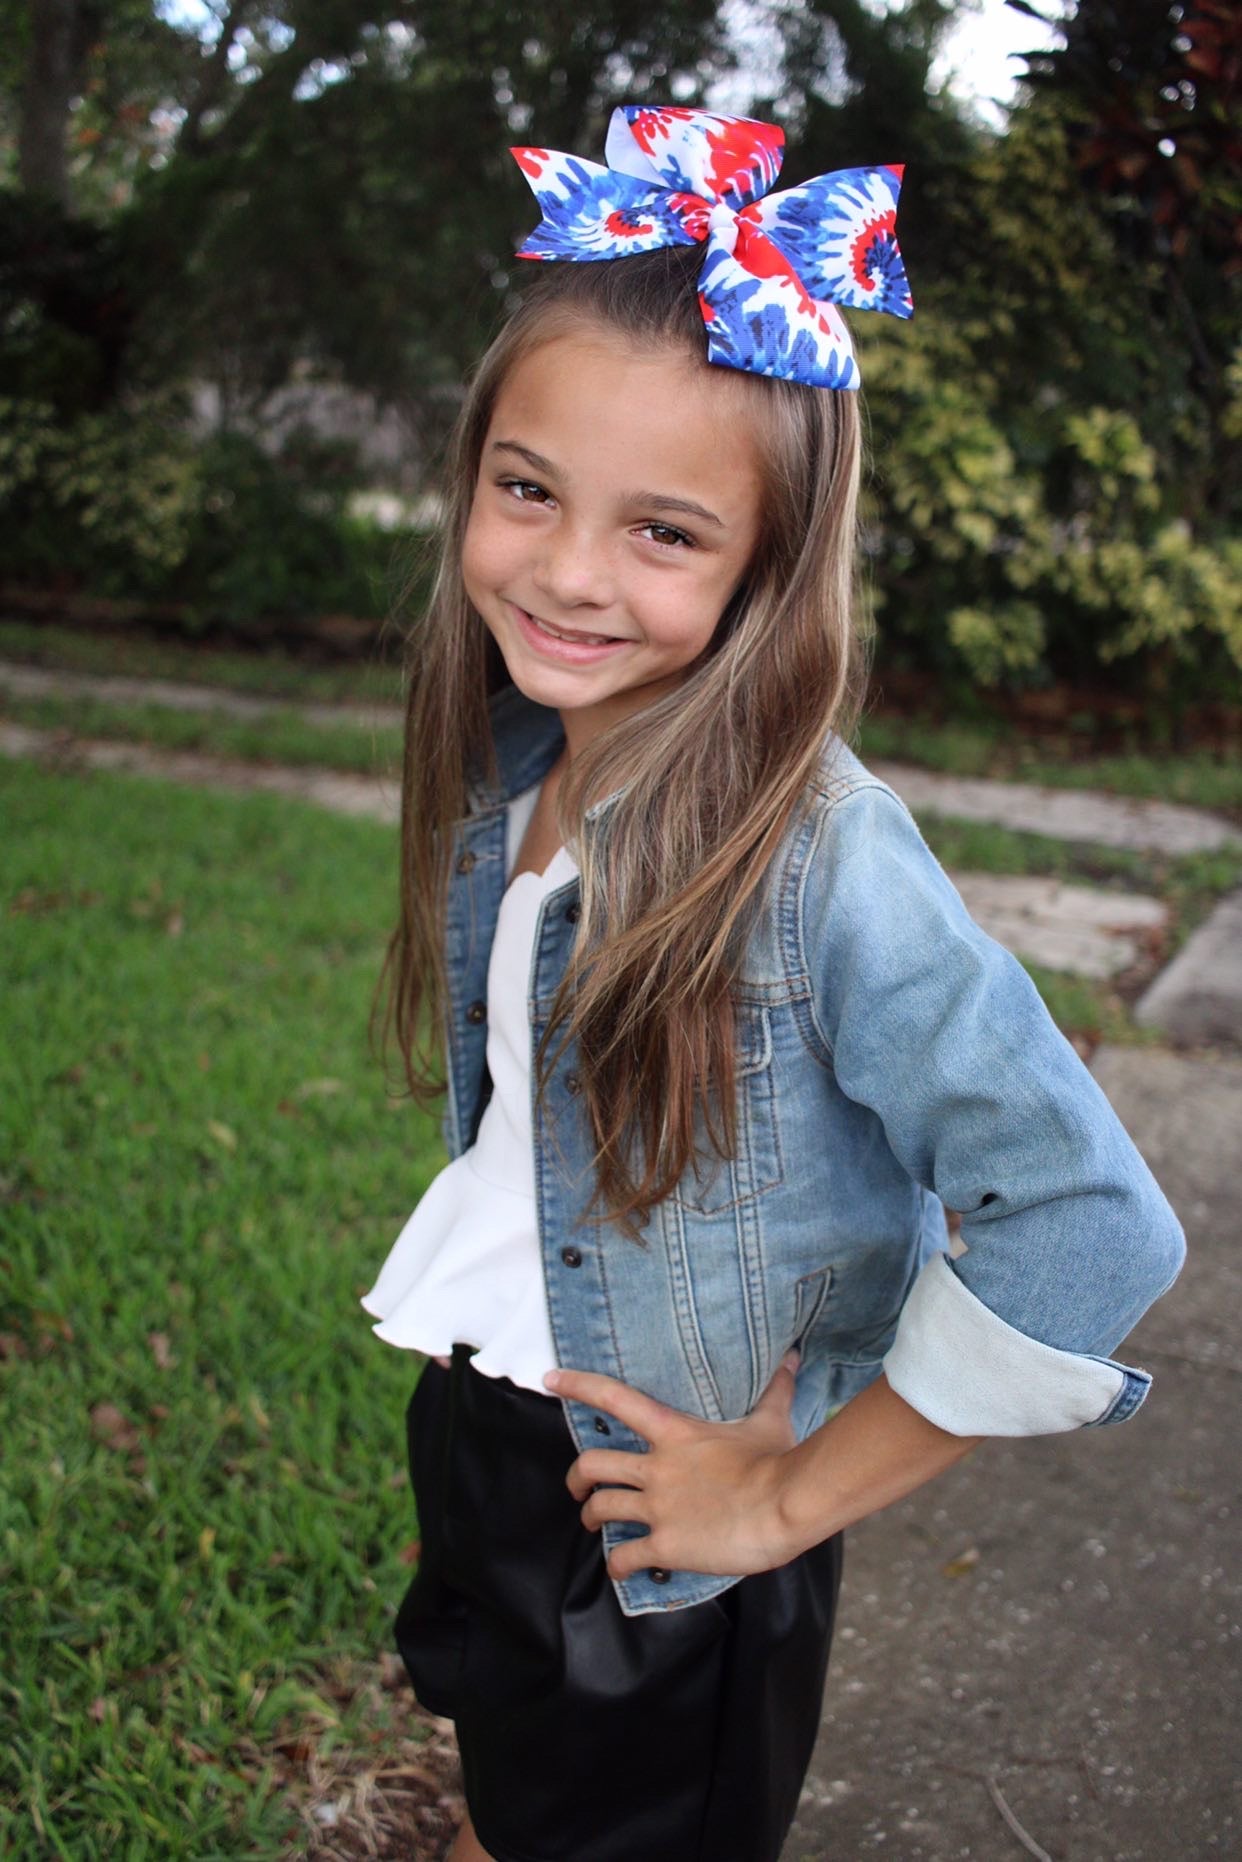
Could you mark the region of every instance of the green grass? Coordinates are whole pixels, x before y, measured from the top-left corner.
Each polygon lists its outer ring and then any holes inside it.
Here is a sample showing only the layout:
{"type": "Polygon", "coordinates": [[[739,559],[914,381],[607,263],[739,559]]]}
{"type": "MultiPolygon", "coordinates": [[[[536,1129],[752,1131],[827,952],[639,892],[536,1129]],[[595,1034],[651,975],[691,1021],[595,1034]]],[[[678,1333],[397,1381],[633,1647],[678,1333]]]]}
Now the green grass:
{"type": "Polygon", "coordinates": [[[0,1853],[23,1857],[191,1859],[287,1855],[291,1812],[272,1786],[272,1753],[282,1730],[333,1725],[320,1680],[333,1663],[389,1647],[391,1614],[410,1574],[397,1555],[416,1529],[401,1479],[404,1407],[417,1365],[374,1339],[356,1301],[441,1158],[431,1121],[390,1097],[365,1041],[366,1017],[394,899],[395,835],[273,798],[202,794],[130,777],[50,775],[20,761],[0,764],[0,902],[5,1038],[0,1048],[0,1430],[0,1598],[6,1651],[0,1671],[0,1853]]]}
{"type": "Polygon", "coordinates": [[[0,718],[42,730],[71,731],[75,736],[113,739],[252,761],[369,774],[378,773],[396,780],[400,773],[401,730],[375,728],[349,723],[316,724],[277,704],[257,718],[237,718],[219,710],[200,712],[181,711],[155,704],[115,703],[103,698],[24,698],[6,694],[0,674],[0,718]]]}
{"type": "Polygon", "coordinates": [[[1158,755],[1138,752],[1112,755],[1085,755],[1067,732],[1054,754],[1044,741],[1018,738],[1010,725],[999,719],[993,724],[946,725],[874,712],[866,717],[861,728],[859,751],[864,760],[890,758],[953,775],[1023,781],[1064,788],[1093,788],[1122,795],[1242,813],[1242,758],[1199,753],[1158,755]]]}
{"type": "Polygon", "coordinates": [[[215,685],[242,692],[307,701],[329,702],[353,699],[381,703],[400,703],[400,672],[397,666],[363,660],[324,667],[306,663],[290,653],[227,651],[117,629],[101,632],[0,618],[0,659],[99,675],[122,675],[215,685]]]}

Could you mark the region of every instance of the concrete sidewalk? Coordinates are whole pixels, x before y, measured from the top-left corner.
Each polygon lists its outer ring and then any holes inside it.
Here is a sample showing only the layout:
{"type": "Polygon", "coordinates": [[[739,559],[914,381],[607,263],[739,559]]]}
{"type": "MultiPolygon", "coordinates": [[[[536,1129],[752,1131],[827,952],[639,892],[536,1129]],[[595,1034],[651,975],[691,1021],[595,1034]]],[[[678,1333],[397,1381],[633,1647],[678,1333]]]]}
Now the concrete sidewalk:
{"type": "Polygon", "coordinates": [[[1238,1400],[1242,1392],[1234,1334],[1242,1293],[1239,1202],[1233,1171],[1242,1128],[1242,1065],[1120,1048],[1099,1050],[1092,1068],[1179,1214],[1191,1250],[1181,1278],[1117,1355],[1154,1372],[1153,1390],[1139,1414],[1123,1425],[985,1447],[924,1491],[847,1533],[844,1590],[819,1742],[783,1862],[848,1862],[880,1854],[902,1862],[997,1861],[1030,1853],[1063,1862],[1169,1862],[1242,1855],[1242,1553],[1238,1400]]]}

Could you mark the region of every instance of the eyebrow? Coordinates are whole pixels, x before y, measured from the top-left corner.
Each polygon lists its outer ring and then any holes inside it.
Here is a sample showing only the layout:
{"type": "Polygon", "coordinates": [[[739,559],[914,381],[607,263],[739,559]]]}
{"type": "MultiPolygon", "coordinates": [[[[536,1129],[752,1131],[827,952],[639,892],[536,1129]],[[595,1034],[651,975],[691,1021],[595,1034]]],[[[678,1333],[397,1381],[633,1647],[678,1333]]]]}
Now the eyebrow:
{"type": "MultiPolygon", "coordinates": [[[[722,529],[726,528],[725,524],[714,512],[691,500],[654,492],[638,491],[627,495],[624,501],[627,505],[663,512],[673,512],[697,517],[722,529]]],[[[536,470],[554,477],[559,475],[559,470],[551,460],[514,440],[496,440],[489,451],[505,451],[517,454],[536,470]]]]}

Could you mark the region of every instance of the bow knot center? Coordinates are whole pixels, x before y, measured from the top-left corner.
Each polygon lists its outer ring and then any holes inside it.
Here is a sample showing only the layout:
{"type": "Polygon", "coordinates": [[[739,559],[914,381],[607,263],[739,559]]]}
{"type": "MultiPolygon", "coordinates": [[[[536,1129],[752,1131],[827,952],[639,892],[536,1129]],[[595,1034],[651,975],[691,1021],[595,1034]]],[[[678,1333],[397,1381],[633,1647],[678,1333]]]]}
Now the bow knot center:
{"type": "Polygon", "coordinates": [[[732,254],[737,243],[739,228],[737,212],[725,202],[717,202],[712,206],[708,220],[708,238],[715,238],[728,253],[732,254]]]}

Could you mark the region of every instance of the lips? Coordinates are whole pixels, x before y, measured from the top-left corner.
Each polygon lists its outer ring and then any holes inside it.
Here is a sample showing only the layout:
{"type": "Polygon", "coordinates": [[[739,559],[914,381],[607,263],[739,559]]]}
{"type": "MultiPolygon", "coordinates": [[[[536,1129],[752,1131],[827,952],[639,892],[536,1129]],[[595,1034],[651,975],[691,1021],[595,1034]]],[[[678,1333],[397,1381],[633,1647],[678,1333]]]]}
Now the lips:
{"type": "Polygon", "coordinates": [[[620,643],[617,637],[558,627],[532,614],[528,611],[522,610],[526,619],[553,638],[572,643],[580,643],[586,645],[607,645],[620,643]]]}
{"type": "Polygon", "coordinates": [[[546,662],[567,667],[592,667],[620,654],[635,643],[630,639],[559,628],[541,621],[516,604],[509,603],[519,634],[530,650],[546,662]]]}

